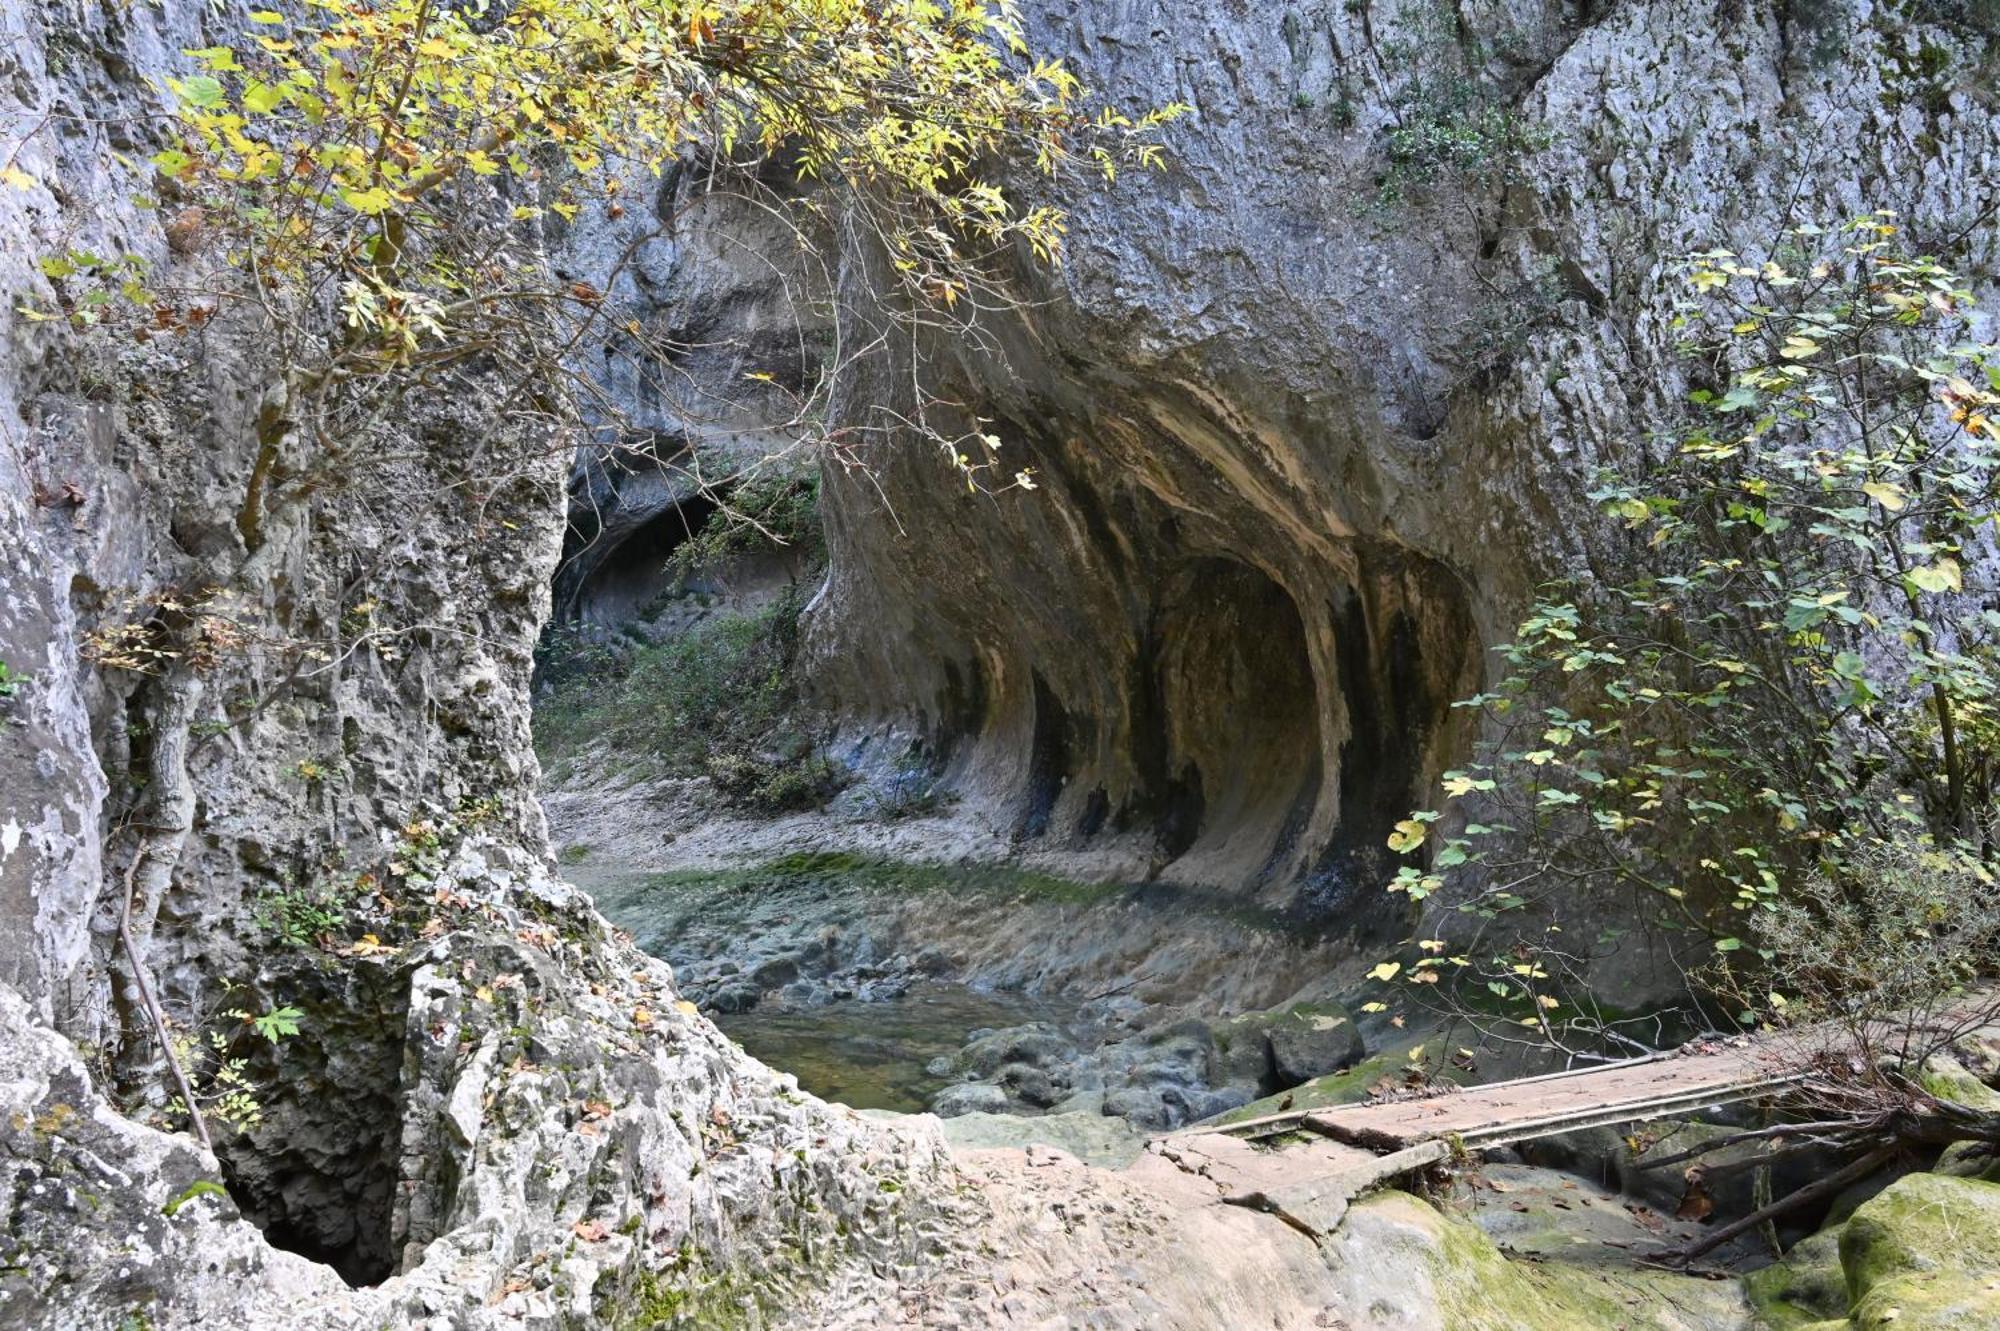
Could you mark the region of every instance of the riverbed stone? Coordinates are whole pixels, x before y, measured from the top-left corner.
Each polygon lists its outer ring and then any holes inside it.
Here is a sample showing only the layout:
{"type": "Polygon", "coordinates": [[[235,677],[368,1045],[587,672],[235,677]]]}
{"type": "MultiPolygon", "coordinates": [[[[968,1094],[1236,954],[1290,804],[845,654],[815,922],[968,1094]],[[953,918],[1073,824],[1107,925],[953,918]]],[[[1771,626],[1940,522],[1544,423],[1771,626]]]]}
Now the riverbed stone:
{"type": "Polygon", "coordinates": [[[931,1112],[941,1118],[949,1118],[968,1113],[1003,1113],[1010,1108],[1009,1098],[1001,1087],[985,1082],[967,1082],[947,1088],[936,1095],[931,1103],[931,1112]]]}
{"type": "Polygon", "coordinates": [[[1075,1043],[1053,1026],[1041,1022],[1022,1026],[991,1031],[976,1035],[961,1054],[961,1063],[983,1076],[991,1075],[1004,1064],[1023,1064],[1040,1068],[1054,1067],[1075,1058],[1077,1051],[1075,1043]]]}

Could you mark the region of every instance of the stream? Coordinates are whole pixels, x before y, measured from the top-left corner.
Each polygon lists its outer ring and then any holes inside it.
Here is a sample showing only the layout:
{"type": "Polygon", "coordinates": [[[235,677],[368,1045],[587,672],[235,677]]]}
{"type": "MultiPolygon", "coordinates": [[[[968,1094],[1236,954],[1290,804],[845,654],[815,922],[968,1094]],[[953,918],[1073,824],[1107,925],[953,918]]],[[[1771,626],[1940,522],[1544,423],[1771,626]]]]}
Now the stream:
{"type": "Polygon", "coordinates": [[[1280,926],[1226,903],[1141,885],[1086,886],[988,866],[931,866],[821,855],[720,870],[651,872],[610,864],[573,863],[568,873],[641,949],[671,964],[681,993],[757,1060],[795,1076],[804,1091],[857,1109],[1082,1121],[1158,1131],[1225,1113],[1356,1063],[1364,1056],[1361,1035],[1332,996],[1323,957],[1339,940],[1302,944],[1280,926]]]}
{"type": "Polygon", "coordinates": [[[1057,1020],[1066,1014],[1057,1006],[1014,993],[983,994],[953,983],[919,983],[900,998],[868,1001],[847,998],[804,1009],[764,1004],[746,1013],[716,1015],[716,1025],[759,1061],[795,1075],[803,1091],[856,1108],[924,1112],[936,1096],[958,1081],[953,1065],[961,1048],[982,1031],[1057,1020]]]}

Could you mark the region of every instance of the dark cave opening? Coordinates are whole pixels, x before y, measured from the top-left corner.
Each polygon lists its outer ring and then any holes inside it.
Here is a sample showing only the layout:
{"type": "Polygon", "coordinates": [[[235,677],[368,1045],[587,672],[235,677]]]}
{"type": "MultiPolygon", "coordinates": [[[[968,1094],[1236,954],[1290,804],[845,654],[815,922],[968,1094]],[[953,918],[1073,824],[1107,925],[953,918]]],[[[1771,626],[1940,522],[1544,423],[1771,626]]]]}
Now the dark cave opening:
{"type": "Polygon", "coordinates": [[[573,514],[555,584],[556,620],[605,627],[640,618],[648,606],[676,589],[667,565],[676,551],[703,528],[721,505],[708,494],[696,493],[664,506],[638,521],[630,509],[599,515],[587,510],[573,514]]]}
{"type": "Polygon", "coordinates": [[[1172,856],[1188,852],[1201,837],[1239,838],[1258,849],[1247,869],[1262,866],[1292,808],[1314,797],[1318,789],[1320,734],[1316,683],[1303,619],[1289,591],[1264,570],[1230,559],[1207,557],[1189,561],[1171,580],[1157,615],[1157,682],[1166,753],[1160,777],[1162,849],[1172,856]]]}
{"type": "Polygon", "coordinates": [[[377,1285],[397,1272],[396,1211],[403,1131],[401,1094],[407,991],[391,977],[358,970],[344,977],[303,972],[287,975],[282,992],[306,1013],[299,1033],[275,1044],[246,1048],[245,1076],[260,1101],[260,1120],[242,1131],[215,1133],[225,1186],[242,1213],[274,1246],[329,1266],[353,1287],[377,1285]]]}
{"type": "Polygon", "coordinates": [[[1475,651],[1473,629],[1461,587],[1439,567],[1393,556],[1359,587],[1341,588],[1330,606],[1338,683],[1349,720],[1349,733],[1339,748],[1340,815],[1337,830],[1309,878],[1301,904],[1311,915],[1344,917],[1363,937],[1387,937],[1402,927],[1401,913],[1367,906],[1394,874],[1396,859],[1385,844],[1396,823],[1423,804],[1433,740],[1468,681],[1461,678],[1475,651]]]}

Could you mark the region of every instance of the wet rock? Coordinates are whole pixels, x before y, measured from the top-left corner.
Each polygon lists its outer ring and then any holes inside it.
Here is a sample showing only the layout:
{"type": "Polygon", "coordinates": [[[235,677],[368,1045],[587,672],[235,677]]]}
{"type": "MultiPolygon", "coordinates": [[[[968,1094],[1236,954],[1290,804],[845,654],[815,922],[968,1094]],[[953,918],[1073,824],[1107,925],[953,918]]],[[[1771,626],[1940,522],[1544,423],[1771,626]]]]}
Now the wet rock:
{"type": "Polygon", "coordinates": [[[779,989],[799,976],[800,970],[797,958],[789,955],[780,955],[761,962],[750,973],[750,981],[761,989],[779,989]]]}
{"type": "Polygon", "coordinates": [[[949,1118],[968,1113],[1004,1113],[1009,1107],[1009,1100],[1005,1091],[998,1086],[982,1082],[972,1082],[951,1087],[939,1093],[932,1101],[931,1112],[942,1118],[949,1118]]]}
{"type": "Polygon", "coordinates": [[[1033,1107],[1047,1108],[1056,1104],[1061,1097],[1058,1085],[1048,1072],[1029,1064],[1018,1063],[1004,1066],[996,1073],[995,1082],[1010,1095],[1033,1107]]]}
{"type": "Polygon", "coordinates": [[[1004,1064],[1015,1063],[1046,1069],[1075,1060],[1078,1052],[1074,1041],[1046,1022],[976,1034],[961,1055],[961,1061],[980,1076],[990,1076],[1004,1064]]]}
{"type": "Polygon", "coordinates": [[[712,1011],[724,1014],[736,1014],[750,1011],[757,1007],[763,996],[763,990],[754,984],[742,983],[732,983],[711,991],[706,1006],[712,1011]]]}
{"type": "Polygon", "coordinates": [[[1289,1010],[1263,1031],[1271,1051],[1273,1069],[1283,1084],[1294,1085],[1343,1070],[1359,1062],[1365,1053],[1362,1037],[1344,1010],[1332,1007],[1299,1007],[1289,1010]]]}

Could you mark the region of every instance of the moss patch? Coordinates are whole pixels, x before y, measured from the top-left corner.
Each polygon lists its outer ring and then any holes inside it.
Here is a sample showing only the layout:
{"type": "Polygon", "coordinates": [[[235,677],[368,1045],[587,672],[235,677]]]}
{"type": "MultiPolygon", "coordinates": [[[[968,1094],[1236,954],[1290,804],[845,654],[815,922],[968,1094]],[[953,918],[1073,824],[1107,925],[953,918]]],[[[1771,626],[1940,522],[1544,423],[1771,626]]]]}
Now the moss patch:
{"type": "Polygon", "coordinates": [[[1839,1245],[1855,1325],[1869,1328],[1895,1326],[1901,1331],[2000,1331],[2000,1185],[1935,1174],[1913,1174],[1899,1180],[1859,1208],[1845,1227],[1839,1245]]]}
{"type": "MultiPolygon", "coordinates": [[[[1216,1124],[1226,1124],[1290,1110],[1305,1110],[1356,1103],[1366,1099],[1374,1088],[1386,1078],[1392,1078],[1409,1066],[1408,1055],[1410,1050],[1427,1042],[1427,1038],[1413,1038],[1406,1043],[1369,1057],[1340,1072],[1313,1079],[1287,1091],[1255,1101],[1212,1119],[1216,1124]]],[[[1447,1075],[1439,1079],[1452,1082],[1457,1079],[1447,1075]]]]}
{"type": "Polygon", "coordinates": [[[1746,1325],[1750,1313],[1739,1286],[1658,1272],[1577,1266],[1558,1260],[1529,1263],[1509,1261],[1475,1225],[1449,1218],[1412,1195],[1390,1192],[1365,1199],[1352,1208],[1347,1223],[1359,1253],[1367,1251],[1383,1264],[1380,1290],[1371,1292],[1385,1323],[1393,1324],[1394,1303],[1401,1299],[1434,1300],[1443,1326],[1458,1331],[1680,1331],[1693,1327],[1727,1328],[1746,1325]],[[1398,1256],[1415,1256],[1431,1289],[1420,1290],[1416,1272],[1404,1272],[1398,1256]]]}
{"type": "Polygon", "coordinates": [[[1848,1298],[1847,1280],[1840,1261],[1841,1229],[1836,1227],[1812,1236],[1795,1245],[1783,1261],[1753,1273],[1744,1279],[1746,1293],[1762,1324],[1772,1331],[1800,1331],[1829,1322],[1845,1327],[1848,1298]]]}

